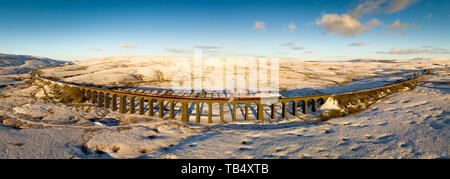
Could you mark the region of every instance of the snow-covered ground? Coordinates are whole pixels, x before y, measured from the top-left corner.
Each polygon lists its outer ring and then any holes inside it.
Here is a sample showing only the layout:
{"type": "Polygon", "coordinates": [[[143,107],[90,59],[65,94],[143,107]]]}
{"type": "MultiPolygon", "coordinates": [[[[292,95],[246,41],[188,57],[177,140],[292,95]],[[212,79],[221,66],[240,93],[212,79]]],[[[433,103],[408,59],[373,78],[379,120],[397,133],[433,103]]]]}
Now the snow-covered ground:
{"type": "MultiPolygon", "coordinates": [[[[0,90],[0,158],[203,158],[449,158],[450,137],[449,139],[450,75],[448,67],[450,59],[426,59],[389,61],[357,60],[350,62],[326,62],[280,61],[280,87],[283,96],[341,92],[381,86],[425,68],[439,68],[434,75],[428,75],[414,90],[391,95],[364,111],[354,115],[333,119],[319,123],[306,122],[296,118],[279,122],[258,123],[254,122],[217,124],[186,124],[176,120],[163,120],[146,116],[121,114],[93,106],[70,107],[62,104],[49,103],[44,97],[42,90],[32,83],[24,72],[30,70],[12,70],[31,63],[27,60],[17,63],[5,62],[0,55],[5,65],[0,68],[0,83],[4,84],[0,90]]],[[[41,70],[42,75],[56,77],[66,81],[87,84],[114,86],[132,82],[135,87],[170,88],[170,80],[176,73],[172,67],[176,65],[178,57],[125,56],[94,59],[76,62],[72,65],[65,65],[41,70]],[[157,75],[158,71],[164,74],[163,79],[157,75]]],[[[48,59],[38,58],[36,63],[42,67],[65,63],[48,59]]],[[[336,107],[332,100],[321,107],[326,108],[336,107]]],[[[32,68],[41,68],[37,65],[32,68]]]]}
{"type": "Polygon", "coordinates": [[[262,125],[255,124],[243,125],[216,125],[181,142],[176,146],[151,153],[145,156],[149,158],[161,158],[169,156],[176,158],[449,158],[450,136],[450,101],[448,77],[428,77],[426,81],[439,81],[447,79],[447,84],[436,84],[429,82],[421,83],[419,87],[412,91],[395,94],[368,109],[363,112],[350,116],[332,119],[322,123],[314,123],[296,122],[284,124],[262,125]]]}

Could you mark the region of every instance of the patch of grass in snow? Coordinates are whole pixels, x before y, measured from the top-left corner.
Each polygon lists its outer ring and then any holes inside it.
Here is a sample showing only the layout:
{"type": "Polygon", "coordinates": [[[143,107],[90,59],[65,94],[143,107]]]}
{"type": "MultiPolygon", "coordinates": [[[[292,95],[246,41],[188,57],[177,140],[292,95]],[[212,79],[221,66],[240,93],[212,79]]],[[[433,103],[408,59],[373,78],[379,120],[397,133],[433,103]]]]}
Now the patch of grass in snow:
{"type": "Polygon", "coordinates": [[[66,68],[65,71],[77,71],[86,70],[90,67],[86,66],[77,66],[70,68],[66,68]]]}
{"type": "Polygon", "coordinates": [[[144,81],[148,83],[161,82],[170,82],[170,80],[166,79],[163,72],[158,69],[157,69],[155,70],[154,71],[154,79],[152,80],[146,81],[144,81]]]}
{"type": "Polygon", "coordinates": [[[156,80],[159,81],[166,81],[166,79],[164,77],[164,73],[163,72],[159,70],[155,70],[154,73],[155,77],[156,75],[156,80]]]}

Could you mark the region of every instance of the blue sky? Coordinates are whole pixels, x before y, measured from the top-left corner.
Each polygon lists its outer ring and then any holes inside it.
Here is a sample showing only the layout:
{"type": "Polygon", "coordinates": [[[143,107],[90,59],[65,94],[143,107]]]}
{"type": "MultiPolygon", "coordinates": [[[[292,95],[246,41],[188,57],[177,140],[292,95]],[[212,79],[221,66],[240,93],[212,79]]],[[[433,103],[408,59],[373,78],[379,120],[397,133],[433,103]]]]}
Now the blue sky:
{"type": "Polygon", "coordinates": [[[146,55],[191,56],[194,48],[201,48],[207,57],[267,56],[282,58],[295,58],[307,60],[344,60],[362,58],[405,59],[432,57],[450,57],[450,0],[351,0],[267,1],[263,0],[247,1],[212,1],[178,1],[174,0],[144,1],[53,0],[35,0],[31,1],[17,0],[0,0],[0,53],[36,55],[65,60],[81,60],[90,58],[123,55],[146,55]]]}

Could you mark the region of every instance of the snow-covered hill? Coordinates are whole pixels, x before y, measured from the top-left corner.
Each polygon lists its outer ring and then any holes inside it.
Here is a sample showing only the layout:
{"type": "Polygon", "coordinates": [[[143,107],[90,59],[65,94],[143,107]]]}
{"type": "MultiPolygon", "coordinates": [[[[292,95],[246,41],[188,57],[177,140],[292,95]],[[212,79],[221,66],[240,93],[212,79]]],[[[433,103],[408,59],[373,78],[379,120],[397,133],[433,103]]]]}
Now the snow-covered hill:
{"type": "MultiPolygon", "coordinates": [[[[450,63],[450,58],[437,58],[433,59],[401,60],[362,60],[323,62],[312,62],[292,60],[279,60],[279,90],[284,91],[285,96],[343,92],[364,88],[378,87],[409,74],[427,68],[447,67],[450,63]],[[345,88],[339,87],[325,90],[324,87],[340,85],[344,83],[347,84],[345,88]]],[[[98,58],[75,62],[75,65],[62,66],[54,68],[42,70],[44,76],[61,78],[66,81],[87,84],[114,86],[127,84],[131,84],[136,87],[172,88],[171,81],[178,73],[183,73],[180,68],[185,68],[190,65],[192,58],[188,57],[152,56],[114,56],[112,57],[98,58]]],[[[204,67],[203,81],[212,81],[217,80],[218,76],[209,74],[222,70],[222,61],[213,59],[205,59],[204,66],[215,67],[211,68],[204,67]]],[[[244,58],[240,62],[232,64],[238,66],[246,66],[248,58],[244,58]]],[[[245,70],[232,75],[245,76],[245,70]]],[[[263,70],[271,71],[266,66],[263,70]]],[[[213,89],[207,85],[205,89],[213,89]]],[[[257,79],[251,79],[253,82],[257,79]]]]}
{"type": "Polygon", "coordinates": [[[23,55],[1,54],[0,52],[0,75],[16,74],[25,73],[31,70],[36,69],[52,66],[56,66],[64,64],[72,64],[72,62],[63,61],[55,60],[43,57],[33,56],[23,55]]]}
{"type": "Polygon", "coordinates": [[[65,64],[72,64],[72,62],[63,61],[55,60],[43,57],[23,55],[4,54],[0,53],[0,87],[3,87],[7,85],[17,83],[22,77],[26,77],[26,73],[32,70],[53,66],[57,66],[65,64]]]}

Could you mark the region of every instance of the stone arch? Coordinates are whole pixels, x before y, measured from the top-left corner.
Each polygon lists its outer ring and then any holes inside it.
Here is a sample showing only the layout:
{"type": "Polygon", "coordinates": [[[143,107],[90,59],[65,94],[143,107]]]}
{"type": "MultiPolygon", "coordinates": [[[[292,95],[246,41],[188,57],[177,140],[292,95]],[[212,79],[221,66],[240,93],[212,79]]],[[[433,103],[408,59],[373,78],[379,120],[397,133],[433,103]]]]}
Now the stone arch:
{"type": "Polygon", "coordinates": [[[118,101],[119,105],[118,103],[119,107],[119,113],[126,113],[127,111],[127,105],[128,107],[127,102],[128,99],[127,95],[125,95],[121,94],[123,95],[119,95],[119,103],[118,101]]]}
{"type": "Polygon", "coordinates": [[[232,117],[231,120],[234,121],[241,121],[245,120],[245,103],[230,103],[231,107],[231,109],[230,113],[232,117]]]}
{"type": "Polygon", "coordinates": [[[160,99],[156,102],[158,102],[157,105],[157,112],[155,112],[159,114],[157,115],[161,118],[164,118],[166,111],[168,111],[169,103],[169,101],[164,99],[160,99]]]}
{"type": "Polygon", "coordinates": [[[298,101],[297,102],[297,113],[300,114],[302,113],[305,114],[307,113],[307,108],[306,101],[302,99],[298,101]]]}
{"type": "Polygon", "coordinates": [[[169,102],[167,102],[168,104],[167,105],[163,103],[164,105],[165,110],[167,109],[169,112],[169,119],[175,119],[176,111],[175,106],[177,103],[177,101],[173,99],[167,100],[169,102]]]}
{"type": "Polygon", "coordinates": [[[220,114],[221,116],[220,109],[220,103],[216,102],[213,102],[209,105],[211,105],[211,108],[209,112],[209,116],[210,114],[211,116],[208,120],[208,122],[210,122],[210,118],[212,123],[220,123],[220,114]]]}
{"type": "Polygon", "coordinates": [[[108,109],[109,108],[111,108],[111,94],[110,92],[106,92],[105,94],[104,92],[104,107],[108,109]]]}
{"type": "Polygon", "coordinates": [[[131,100],[132,96],[126,95],[124,95],[125,100],[124,102],[125,108],[125,112],[131,112],[129,113],[133,112],[131,110],[131,105],[130,107],[131,103],[131,100]]]}
{"type": "Polygon", "coordinates": [[[262,117],[263,115],[262,119],[264,120],[265,119],[272,119],[272,104],[274,103],[267,101],[265,102],[263,102],[262,105],[263,109],[262,107],[262,117]]]}
{"type": "Polygon", "coordinates": [[[147,101],[147,104],[145,108],[147,108],[147,115],[149,116],[153,116],[155,115],[155,111],[158,109],[157,106],[158,103],[156,99],[152,98],[146,98],[145,101],[147,101]]]}
{"type": "Polygon", "coordinates": [[[139,100],[134,96],[128,96],[129,103],[128,108],[129,106],[129,112],[130,114],[134,114],[137,110],[136,109],[138,102],[137,100],[139,100]]]}
{"type": "Polygon", "coordinates": [[[283,108],[283,103],[280,101],[276,101],[276,102],[271,104],[270,115],[271,119],[275,119],[282,118],[283,108]]]}
{"type": "Polygon", "coordinates": [[[319,109],[324,103],[325,105],[325,100],[322,98],[318,98],[320,99],[317,99],[316,105],[316,109],[319,109]]]}
{"type": "MultiPolygon", "coordinates": [[[[192,121],[192,115],[194,112],[192,111],[195,111],[195,102],[191,101],[183,101],[173,100],[169,102],[170,110],[171,111],[169,116],[173,116],[174,119],[175,117],[175,115],[180,114],[181,121],[182,120],[187,120],[184,122],[191,121],[192,121]],[[184,111],[182,110],[186,110],[185,113],[186,114],[183,114],[184,111]],[[182,115],[186,115],[184,119],[182,115]]],[[[171,118],[172,120],[172,117],[171,118]]]]}
{"type": "Polygon", "coordinates": [[[307,109],[310,109],[310,111],[315,112],[317,108],[316,107],[316,101],[313,99],[309,99],[307,105],[307,109]]]}
{"type": "Polygon", "coordinates": [[[92,97],[92,91],[91,90],[87,90],[86,93],[86,98],[90,101],[92,97]]]}
{"type": "Polygon", "coordinates": [[[94,90],[93,90],[92,94],[91,103],[96,104],[97,102],[98,96],[98,92],[94,90]]]}
{"type": "Polygon", "coordinates": [[[196,111],[196,103],[192,101],[188,101],[187,103],[188,109],[188,116],[194,115],[196,111]]]}
{"type": "MultiPolygon", "coordinates": [[[[234,107],[233,103],[232,103],[226,102],[228,103],[222,103],[223,107],[223,117],[224,121],[229,121],[229,122],[233,121],[234,111],[234,107]]],[[[237,106],[236,107],[237,109],[237,106]]]]}
{"type": "Polygon", "coordinates": [[[145,112],[145,98],[140,96],[138,98],[137,96],[138,104],[138,113],[139,115],[143,115],[145,112]]]}
{"type": "Polygon", "coordinates": [[[105,96],[103,91],[100,91],[98,92],[97,105],[101,107],[104,106],[105,100],[105,96]]]}
{"type": "Polygon", "coordinates": [[[83,88],[81,88],[81,90],[82,94],[86,97],[87,100],[87,90],[83,88]]]}
{"type": "Polygon", "coordinates": [[[189,122],[190,115],[189,112],[189,102],[191,101],[185,101],[183,100],[178,102],[182,103],[181,104],[181,121],[185,122],[189,122]]]}
{"type": "Polygon", "coordinates": [[[198,123],[206,122],[205,117],[207,120],[208,112],[208,104],[205,102],[199,101],[197,101],[194,103],[195,107],[195,111],[194,109],[195,115],[195,122],[198,123]]]}
{"type": "Polygon", "coordinates": [[[285,117],[288,117],[289,115],[293,115],[296,114],[296,110],[295,108],[296,104],[295,106],[295,101],[291,100],[289,101],[287,101],[286,104],[286,108],[287,112],[286,110],[288,116],[285,117]]]}
{"type": "Polygon", "coordinates": [[[250,102],[252,103],[248,103],[248,115],[247,113],[248,119],[245,120],[257,120],[258,118],[258,104],[255,102],[250,102]]]}
{"type": "Polygon", "coordinates": [[[119,95],[115,93],[113,93],[111,97],[111,110],[114,111],[115,111],[120,108],[118,106],[120,99],[120,95],[119,95]]]}

